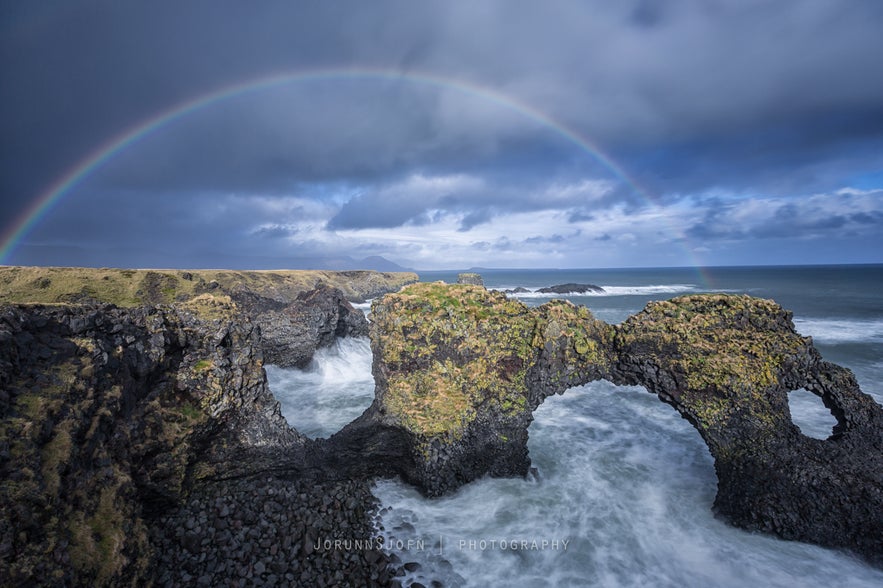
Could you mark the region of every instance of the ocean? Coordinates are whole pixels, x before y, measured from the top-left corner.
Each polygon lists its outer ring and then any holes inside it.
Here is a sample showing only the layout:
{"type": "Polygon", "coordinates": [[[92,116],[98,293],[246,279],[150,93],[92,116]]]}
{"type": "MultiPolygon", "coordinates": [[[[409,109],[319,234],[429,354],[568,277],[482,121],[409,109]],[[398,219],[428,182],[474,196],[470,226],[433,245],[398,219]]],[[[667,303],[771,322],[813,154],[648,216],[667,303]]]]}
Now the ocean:
{"type": "MultiPolygon", "coordinates": [[[[711,456],[696,431],[671,408],[641,387],[621,387],[602,381],[568,390],[564,395],[551,397],[535,412],[528,449],[537,474],[527,479],[481,479],[444,498],[427,499],[399,480],[377,481],[373,490],[384,506],[381,533],[401,561],[417,563],[403,580],[429,586],[434,579],[446,586],[647,586],[670,587],[819,586],[883,587],[883,572],[846,553],[742,531],[714,518],[711,509],[717,486],[711,456]]],[[[883,265],[847,266],[567,270],[476,270],[491,289],[528,288],[516,297],[531,307],[562,296],[587,307],[599,318],[614,324],[641,310],[648,301],[701,292],[732,292],[773,299],[792,311],[798,332],[811,336],[825,358],[853,370],[863,390],[883,404],[883,265]],[[536,288],[570,282],[600,285],[606,292],[592,295],[539,295],[536,288]]],[[[267,366],[270,388],[282,404],[283,414],[296,429],[311,437],[327,437],[364,411],[374,397],[368,339],[345,339],[319,352],[309,369],[293,371],[267,366]]],[[[789,396],[792,418],[805,434],[825,439],[835,421],[816,396],[798,389],[789,396]]],[[[421,280],[455,282],[458,272],[420,272],[421,280]]]]}

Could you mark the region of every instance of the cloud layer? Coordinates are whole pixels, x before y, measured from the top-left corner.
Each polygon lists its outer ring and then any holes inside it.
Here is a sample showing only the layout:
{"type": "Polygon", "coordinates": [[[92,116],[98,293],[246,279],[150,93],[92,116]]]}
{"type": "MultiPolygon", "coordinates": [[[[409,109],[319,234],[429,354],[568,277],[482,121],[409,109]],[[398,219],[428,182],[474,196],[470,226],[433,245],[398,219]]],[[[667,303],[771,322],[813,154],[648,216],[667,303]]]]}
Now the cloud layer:
{"type": "Polygon", "coordinates": [[[691,0],[606,2],[441,2],[311,3],[265,2],[258,8],[229,1],[141,5],[84,1],[9,4],[0,9],[0,133],[0,225],[7,234],[26,209],[63,174],[126,130],[199,96],[282,72],[326,70],[383,70],[385,75],[315,77],[238,95],[194,111],[127,147],[71,190],[3,262],[20,263],[283,266],[311,260],[380,255],[414,267],[559,265],[568,266],[778,262],[784,263],[880,261],[883,203],[883,39],[883,6],[880,2],[691,0]],[[584,149],[592,141],[619,169],[584,149]],[[423,73],[449,82],[428,82],[423,73]]]}

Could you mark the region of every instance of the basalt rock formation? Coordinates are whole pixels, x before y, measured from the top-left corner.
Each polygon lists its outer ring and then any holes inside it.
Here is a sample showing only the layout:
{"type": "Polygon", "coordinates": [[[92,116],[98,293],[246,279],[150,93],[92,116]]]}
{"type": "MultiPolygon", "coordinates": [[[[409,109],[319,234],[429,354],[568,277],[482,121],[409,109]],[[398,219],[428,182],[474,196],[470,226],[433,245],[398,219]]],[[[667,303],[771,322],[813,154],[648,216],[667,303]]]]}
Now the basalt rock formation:
{"type": "Polygon", "coordinates": [[[458,274],[457,284],[466,284],[479,286],[483,286],[483,280],[480,274],[472,272],[467,272],[458,274]]]}
{"type": "Polygon", "coordinates": [[[822,360],[811,340],[796,333],[790,314],[772,301],[733,295],[694,295],[649,304],[646,309],[616,327],[595,319],[587,309],[556,300],[534,309],[477,286],[436,284],[416,284],[376,302],[371,315],[376,398],[369,411],[330,440],[350,448],[358,438],[369,454],[375,446],[364,441],[383,435],[386,447],[407,448],[397,467],[400,474],[430,496],[441,495],[481,476],[525,475],[528,471],[527,432],[534,411],[547,396],[598,379],[645,387],[691,422],[711,450],[719,483],[714,510],[736,526],[827,546],[849,548],[880,564],[883,556],[883,409],[860,389],[850,371],[822,360]],[[828,440],[808,439],[791,421],[786,394],[801,387],[818,394],[838,422],[828,440]]]}
{"type": "Polygon", "coordinates": [[[363,313],[353,308],[338,289],[321,285],[314,289],[301,293],[291,302],[262,297],[249,291],[237,291],[232,298],[238,307],[261,328],[261,343],[265,361],[269,364],[285,367],[307,367],[317,349],[331,344],[339,337],[368,336],[368,323],[363,313]]]}
{"type": "Polygon", "coordinates": [[[547,287],[544,287],[537,290],[538,293],[550,294],[580,294],[589,292],[596,293],[604,293],[605,291],[602,287],[591,284],[566,283],[547,287]]]}
{"type": "Polygon", "coordinates": [[[372,536],[372,513],[376,503],[365,479],[342,479],[312,465],[313,442],[289,428],[266,384],[259,328],[243,317],[228,297],[204,295],[174,306],[122,309],[109,305],[7,305],[0,310],[0,584],[85,586],[222,584],[234,579],[251,584],[382,586],[390,580],[386,556],[377,548],[351,553],[337,551],[313,552],[319,537],[372,536]]]}
{"type": "Polygon", "coordinates": [[[231,322],[232,304],[206,296],[179,308],[120,309],[108,306],[3,307],[0,316],[0,521],[0,576],[12,584],[35,582],[41,585],[131,583],[145,575],[152,564],[145,519],[174,505],[190,486],[202,479],[245,474],[260,461],[261,448],[296,448],[306,441],[286,424],[265,383],[256,328],[250,323],[231,322]],[[251,449],[254,459],[241,459],[251,449]]]}

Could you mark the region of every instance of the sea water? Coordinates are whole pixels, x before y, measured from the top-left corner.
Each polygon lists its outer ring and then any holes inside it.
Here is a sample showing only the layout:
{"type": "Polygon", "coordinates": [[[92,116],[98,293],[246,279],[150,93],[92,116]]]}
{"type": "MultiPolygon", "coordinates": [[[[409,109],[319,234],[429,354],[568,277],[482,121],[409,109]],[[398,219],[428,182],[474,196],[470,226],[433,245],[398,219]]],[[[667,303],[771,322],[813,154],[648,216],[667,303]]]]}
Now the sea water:
{"type": "MultiPolygon", "coordinates": [[[[738,530],[714,518],[710,510],[717,488],[712,459],[697,432],[672,409],[640,387],[619,387],[603,381],[568,390],[564,395],[551,397],[537,410],[530,430],[529,451],[538,474],[527,479],[481,479],[444,498],[427,499],[399,480],[380,480],[373,491],[386,507],[381,532],[397,557],[420,566],[405,577],[405,583],[439,581],[448,586],[799,586],[883,586],[883,572],[847,553],[738,530]]],[[[523,287],[532,291],[516,296],[531,307],[563,295],[545,296],[535,292],[540,287],[572,282],[597,284],[606,290],[600,294],[562,296],[587,307],[600,319],[616,324],[639,310],[649,301],[694,292],[722,291],[771,298],[794,311],[798,332],[812,336],[824,358],[854,370],[864,392],[883,402],[883,266],[842,266],[838,267],[587,270],[480,270],[487,288],[503,289],[523,287]]],[[[319,353],[309,370],[268,369],[271,389],[283,405],[283,413],[292,425],[309,436],[326,437],[360,414],[374,398],[369,341],[351,338],[319,353]]],[[[792,418],[805,434],[825,438],[835,421],[818,398],[802,389],[790,394],[792,418]]],[[[427,272],[420,279],[456,281],[456,273],[427,272]]]]}

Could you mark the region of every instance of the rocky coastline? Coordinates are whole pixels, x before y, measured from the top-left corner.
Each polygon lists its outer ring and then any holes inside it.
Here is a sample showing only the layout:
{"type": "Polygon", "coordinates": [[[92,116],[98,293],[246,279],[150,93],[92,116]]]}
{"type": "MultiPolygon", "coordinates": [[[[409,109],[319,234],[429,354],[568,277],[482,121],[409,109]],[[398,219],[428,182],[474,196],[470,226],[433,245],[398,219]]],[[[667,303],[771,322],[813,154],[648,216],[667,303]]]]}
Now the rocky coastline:
{"type": "MultiPolygon", "coordinates": [[[[106,291],[54,304],[8,304],[0,307],[0,521],[0,574],[4,585],[86,586],[103,585],[351,585],[386,585],[390,578],[386,556],[378,547],[354,553],[330,551],[306,554],[304,541],[291,539],[319,530],[331,536],[372,535],[376,502],[365,479],[348,480],[316,465],[314,443],[288,426],[267,387],[263,355],[291,344],[276,360],[302,366],[318,347],[332,343],[335,337],[364,334],[368,323],[339,290],[322,283],[281,302],[242,287],[228,295],[219,285],[169,304],[120,307],[99,300],[106,291]],[[271,336],[262,337],[262,322],[271,336]]],[[[374,296],[383,280],[369,281],[374,296]]],[[[397,277],[386,289],[397,289],[402,278],[397,277]]]]}
{"type": "MultiPolygon", "coordinates": [[[[0,575],[12,585],[225,585],[394,586],[400,573],[377,543],[355,549],[323,548],[323,539],[373,537],[377,504],[370,492],[371,479],[398,475],[431,497],[444,494],[482,476],[524,476],[531,470],[526,438],[533,411],[549,396],[597,379],[645,387],[691,422],[712,451],[719,482],[715,511],[735,526],[854,552],[881,566],[883,555],[883,409],[860,390],[850,371],[824,361],[808,339],[796,333],[790,314],[772,301],[729,295],[692,295],[652,304],[616,327],[595,319],[587,309],[557,299],[534,309],[475,284],[416,284],[374,300],[370,326],[342,292],[322,282],[288,295],[219,285],[172,302],[121,307],[86,296],[61,304],[7,304],[0,308],[0,575]],[[371,335],[376,398],[366,412],[329,439],[309,440],[288,426],[267,387],[264,362],[303,366],[315,350],[339,337],[367,333],[371,335]],[[805,438],[790,421],[786,393],[801,386],[819,395],[839,422],[828,441],[805,438]]],[[[378,281],[364,279],[378,296],[378,281]]]]}
{"type": "Polygon", "coordinates": [[[644,310],[616,327],[594,318],[587,309],[558,299],[533,309],[476,285],[415,284],[375,302],[372,312],[372,346],[374,353],[375,401],[365,414],[330,439],[344,447],[356,440],[370,449],[372,435],[383,436],[386,445],[407,448],[397,463],[397,473],[428,496],[440,496],[482,476],[525,476],[530,468],[526,434],[534,410],[549,396],[595,380],[642,386],[675,409],[695,427],[713,455],[719,483],[713,510],[722,518],[739,527],[829,547],[849,549],[878,565],[883,564],[883,417],[883,408],[861,390],[849,370],[824,361],[809,339],[796,332],[790,313],[774,302],[742,295],[691,295],[648,304],[644,310]],[[827,441],[805,437],[791,421],[786,394],[801,387],[817,394],[838,422],[827,441]]]}

